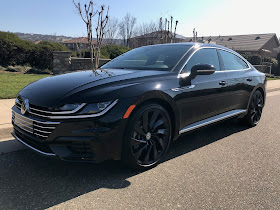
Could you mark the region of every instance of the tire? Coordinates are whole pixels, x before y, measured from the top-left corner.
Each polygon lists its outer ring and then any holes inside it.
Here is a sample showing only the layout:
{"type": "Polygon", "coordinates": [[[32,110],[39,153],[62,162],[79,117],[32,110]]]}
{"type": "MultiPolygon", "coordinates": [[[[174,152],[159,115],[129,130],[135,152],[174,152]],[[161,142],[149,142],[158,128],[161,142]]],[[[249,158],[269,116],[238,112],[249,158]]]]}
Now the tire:
{"type": "Polygon", "coordinates": [[[259,122],[261,118],[262,112],[264,105],[264,99],[262,93],[258,90],[256,90],[253,94],[252,99],[251,97],[250,103],[248,108],[247,113],[244,118],[240,119],[242,124],[252,127],[256,126],[259,122]]]}
{"type": "Polygon", "coordinates": [[[130,167],[138,170],[142,170],[149,169],[157,165],[162,159],[168,150],[171,139],[172,130],[171,121],[168,112],[161,105],[157,104],[146,104],[137,110],[130,118],[126,132],[123,148],[123,152],[122,161],[130,167]]]}

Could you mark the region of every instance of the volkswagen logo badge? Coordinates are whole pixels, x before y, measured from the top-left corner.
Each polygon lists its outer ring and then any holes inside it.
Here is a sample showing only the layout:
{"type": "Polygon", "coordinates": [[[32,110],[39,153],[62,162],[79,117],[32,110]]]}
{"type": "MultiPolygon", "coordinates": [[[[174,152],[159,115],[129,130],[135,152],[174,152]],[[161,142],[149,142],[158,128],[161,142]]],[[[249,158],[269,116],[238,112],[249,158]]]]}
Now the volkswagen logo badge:
{"type": "Polygon", "coordinates": [[[29,101],[30,100],[26,99],[22,102],[21,108],[21,112],[23,115],[27,113],[27,111],[28,113],[30,109],[29,105],[29,101]]]}

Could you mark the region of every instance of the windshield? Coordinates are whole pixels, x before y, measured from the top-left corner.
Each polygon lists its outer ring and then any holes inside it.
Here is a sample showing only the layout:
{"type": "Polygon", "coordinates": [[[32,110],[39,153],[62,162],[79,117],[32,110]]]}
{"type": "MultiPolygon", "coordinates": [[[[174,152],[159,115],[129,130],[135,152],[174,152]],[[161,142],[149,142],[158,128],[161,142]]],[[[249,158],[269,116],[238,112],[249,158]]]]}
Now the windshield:
{"type": "Polygon", "coordinates": [[[173,68],[184,54],[190,49],[191,45],[155,45],[153,46],[148,46],[134,49],[118,57],[113,60],[102,66],[102,68],[107,69],[126,69],[147,70],[158,70],[169,71],[173,69],[173,68]]]}

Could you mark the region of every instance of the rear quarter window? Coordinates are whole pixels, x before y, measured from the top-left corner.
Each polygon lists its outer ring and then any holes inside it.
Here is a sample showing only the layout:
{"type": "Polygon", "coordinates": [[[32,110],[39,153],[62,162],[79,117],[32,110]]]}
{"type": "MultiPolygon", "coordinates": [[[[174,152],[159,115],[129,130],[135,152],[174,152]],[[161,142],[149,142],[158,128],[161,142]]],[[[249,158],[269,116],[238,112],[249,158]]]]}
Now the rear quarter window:
{"type": "Polygon", "coordinates": [[[224,65],[224,69],[222,70],[243,70],[249,68],[249,67],[245,61],[239,57],[235,55],[234,54],[223,50],[219,50],[220,55],[224,65]]]}

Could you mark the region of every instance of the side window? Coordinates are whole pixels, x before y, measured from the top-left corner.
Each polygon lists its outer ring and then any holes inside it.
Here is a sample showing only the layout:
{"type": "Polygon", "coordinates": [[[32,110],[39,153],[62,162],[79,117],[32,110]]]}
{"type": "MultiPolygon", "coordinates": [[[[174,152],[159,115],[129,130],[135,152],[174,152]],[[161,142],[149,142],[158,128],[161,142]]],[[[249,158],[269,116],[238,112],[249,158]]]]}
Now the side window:
{"type": "Polygon", "coordinates": [[[248,66],[242,59],[235,55],[229,52],[223,50],[219,50],[219,52],[223,61],[225,70],[238,70],[247,69],[248,67],[248,66]]]}
{"type": "Polygon", "coordinates": [[[201,49],[196,52],[195,53],[190,59],[187,63],[185,67],[183,69],[182,73],[190,73],[193,66],[197,64],[207,64],[212,65],[217,69],[215,70],[220,71],[220,68],[219,61],[216,49],[212,49],[208,48],[210,49],[201,49]]]}

